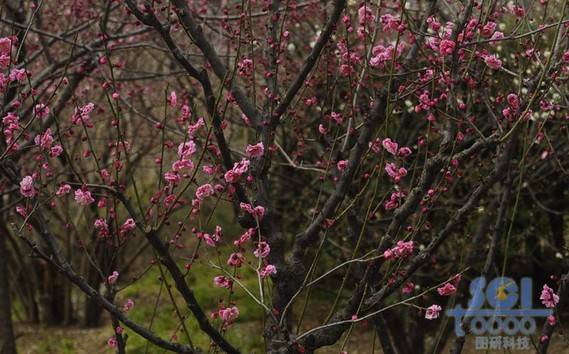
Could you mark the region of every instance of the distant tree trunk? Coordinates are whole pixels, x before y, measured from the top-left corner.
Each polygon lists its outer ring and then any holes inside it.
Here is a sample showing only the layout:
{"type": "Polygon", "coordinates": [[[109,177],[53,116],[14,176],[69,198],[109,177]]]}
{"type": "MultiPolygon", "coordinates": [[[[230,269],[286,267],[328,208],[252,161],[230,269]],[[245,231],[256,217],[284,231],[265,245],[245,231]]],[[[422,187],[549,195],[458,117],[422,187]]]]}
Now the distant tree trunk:
{"type": "MultiPolygon", "coordinates": [[[[7,234],[3,232],[6,228],[2,224],[0,235],[0,354],[9,354],[16,353],[15,337],[14,334],[12,321],[11,317],[12,313],[11,309],[10,294],[8,279],[8,275],[7,248],[6,244],[7,234]]],[[[4,220],[0,220],[1,224],[4,220]]]]}
{"type": "Polygon", "coordinates": [[[60,274],[56,273],[49,264],[43,263],[40,271],[42,279],[42,289],[39,300],[40,304],[40,323],[48,325],[58,325],[65,324],[64,319],[66,300],[66,293],[63,279],[62,279],[60,274]]]}
{"type": "MultiPolygon", "coordinates": [[[[101,306],[93,299],[89,296],[85,296],[84,311],[84,318],[83,325],[86,327],[95,327],[99,326],[102,312],[101,306]]],[[[95,288],[98,288],[100,283],[100,278],[96,270],[90,266],[86,281],[95,288]]]]}
{"type": "MultiPolygon", "coordinates": [[[[85,305],[84,309],[85,313],[84,318],[84,327],[96,327],[100,325],[100,321],[103,309],[100,305],[89,296],[85,296],[85,305]]],[[[104,271],[108,269],[108,265],[110,261],[108,253],[106,250],[104,242],[94,239],[97,244],[95,252],[96,261],[104,271]]],[[[87,266],[87,275],[86,279],[90,286],[96,289],[98,289],[101,283],[101,277],[96,268],[88,263],[87,266]]],[[[92,236],[96,239],[96,234],[92,236]]]]}
{"type": "Polygon", "coordinates": [[[40,283],[38,279],[33,258],[32,257],[31,262],[26,262],[26,258],[20,249],[17,242],[14,238],[2,224],[1,226],[0,233],[4,233],[8,235],[8,240],[11,247],[11,255],[10,253],[14,269],[18,269],[18,273],[16,275],[16,291],[21,292],[18,296],[23,305],[26,315],[26,320],[30,323],[39,323],[39,308],[36,299],[37,287],[40,283]]]}

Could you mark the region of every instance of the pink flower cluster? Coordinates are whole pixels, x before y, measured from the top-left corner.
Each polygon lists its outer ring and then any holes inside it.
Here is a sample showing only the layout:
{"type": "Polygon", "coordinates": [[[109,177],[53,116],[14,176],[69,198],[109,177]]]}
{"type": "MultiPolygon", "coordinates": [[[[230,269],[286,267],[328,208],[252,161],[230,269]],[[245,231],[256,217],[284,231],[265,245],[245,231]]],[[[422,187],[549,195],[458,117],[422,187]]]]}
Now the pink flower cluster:
{"type": "Polygon", "coordinates": [[[5,138],[6,145],[10,147],[10,150],[18,150],[19,146],[16,140],[17,134],[14,134],[20,129],[19,118],[17,114],[10,112],[5,116],[3,117],[2,122],[4,129],[3,131],[5,138]]]}
{"type": "Polygon", "coordinates": [[[401,179],[402,178],[406,176],[408,172],[406,168],[402,167],[398,168],[397,167],[394,163],[387,163],[385,167],[385,170],[387,173],[396,183],[400,181],[401,179]]]}
{"type": "Polygon", "coordinates": [[[48,117],[50,111],[48,106],[42,103],[39,103],[34,106],[33,112],[34,116],[38,117],[40,119],[44,119],[48,117]]]}
{"type": "Polygon", "coordinates": [[[559,302],[559,296],[555,293],[553,289],[551,288],[546,284],[544,284],[540,297],[540,299],[543,305],[548,308],[554,308],[559,302]]]}
{"type": "Polygon", "coordinates": [[[394,259],[405,258],[413,254],[414,246],[414,241],[408,241],[406,242],[402,241],[398,241],[395,247],[392,248],[385,251],[384,254],[385,259],[394,259]]]}
{"type": "Polygon", "coordinates": [[[82,107],[76,108],[75,112],[72,117],[72,123],[75,125],[79,125],[83,124],[87,127],[89,128],[93,127],[93,125],[90,118],[90,115],[94,109],[94,104],[92,103],[88,103],[82,107]]]}
{"type": "Polygon", "coordinates": [[[270,264],[269,264],[265,266],[259,271],[259,276],[260,274],[261,278],[265,278],[269,276],[277,273],[277,270],[275,266],[270,264]]]}
{"type": "Polygon", "coordinates": [[[262,142],[257,143],[259,144],[251,145],[247,145],[246,150],[247,156],[250,158],[257,158],[263,156],[264,152],[264,146],[262,142]]]}
{"type": "Polygon", "coordinates": [[[517,94],[513,93],[512,93],[508,95],[506,99],[508,103],[508,107],[504,108],[502,111],[503,116],[510,122],[514,121],[515,118],[515,114],[518,113],[520,106],[519,98],[517,94]]]}
{"type": "Polygon", "coordinates": [[[20,192],[23,196],[27,198],[31,198],[35,196],[36,195],[36,191],[34,187],[34,178],[31,176],[26,176],[21,180],[20,185],[20,192]]]}
{"type": "Polygon", "coordinates": [[[115,284],[118,279],[119,275],[119,272],[115,271],[113,271],[112,274],[107,277],[107,282],[110,286],[111,285],[115,284]]]}
{"type": "Polygon", "coordinates": [[[220,242],[222,235],[222,230],[221,226],[217,225],[213,234],[206,233],[202,232],[198,232],[197,235],[198,238],[205,240],[206,244],[211,247],[216,247],[219,242],[220,242]]]}
{"type": "Polygon", "coordinates": [[[240,177],[248,171],[250,165],[250,161],[246,159],[242,159],[240,162],[236,162],[231,170],[227,171],[224,176],[225,181],[228,183],[236,183],[240,178],[240,177]]]}
{"type": "Polygon", "coordinates": [[[391,210],[395,209],[400,206],[400,201],[405,197],[405,193],[404,192],[396,191],[397,192],[392,192],[392,193],[389,199],[385,202],[384,207],[387,210],[391,210]]]}
{"type": "Polygon", "coordinates": [[[502,62],[497,56],[493,55],[485,55],[483,58],[486,64],[490,69],[497,70],[501,68],[502,66],[502,62]]]}
{"type": "Polygon", "coordinates": [[[255,249],[253,253],[254,253],[255,257],[260,258],[265,258],[269,255],[270,251],[270,247],[268,243],[263,241],[261,242],[259,242],[256,249],[255,249]]]}
{"type": "Polygon", "coordinates": [[[365,3],[358,9],[358,15],[359,25],[357,31],[358,37],[361,39],[370,33],[370,28],[372,28],[375,20],[375,16],[373,13],[372,9],[369,4],[365,3]]]}
{"type": "Polygon", "coordinates": [[[230,289],[232,286],[233,282],[231,279],[224,276],[218,276],[214,277],[214,285],[218,287],[223,288],[230,289]]]}
{"type": "Polygon", "coordinates": [[[234,306],[230,307],[224,308],[218,311],[218,316],[226,323],[232,323],[239,315],[239,311],[238,307],[234,306]]]}
{"type": "Polygon", "coordinates": [[[249,58],[245,58],[237,64],[238,68],[238,74],[242,77],[247,77],[252,75],[253,71],[253,62],[254,61],[249,58]]]}
{"type": "Polygon", "coordinates": [[[2,38],[0,38],[0,69],[3,70],[7,68],[10,64],[11,60],[10,56],[11,52],[12,42],[10,38],[6,37],[2,38]]]}
{"type": "Polygon", "coordinates": [[[437,292],[442,296],[449,296],[453,294],[457,291],[456,287],[452,284],[450,283],[446,283],[445,285],[438,288],[437,287],[437,292]]]}
{"type": "Polygon", "coordinates": [[[99,218],[95,220],[94,225],[94,226],[97,231],[99,237],[105,238],[111,235],[106,220],[102,218],[99,218]]]}
{"type": "Polygon", "coordinates": [[[95,201],[91,194],[86,188],[81,188],[83,189],[77,189],[74,194],[76,202],[81,205],[88,205],[94,202],[95,201]]]}
{"type": "Polygon", "coordinates": [[[439,317],[442,310],[441,306],[434,304],[427,308],[425,315],[425,318],[429,320],[435,319],[439,317]]]}
{"type": "Polygon", "coordinates": [[[250,204],[241,202],[240,205],[241,210],[243,210],[255,218],[259,219],[259,220],[263,218],[265,214],[265,208],[261,206],[258,206],[254,207],[250,204]]]}
{"type": "MultiPolygon", "coordinates": [[[[386,47],[382,45],[375,45],[372,50],[372,55],[374,55],[370,58],[369,65],[372,67],[376,68],[380,68],[391,67],[385,64],[390,63],[395,59],[395,60],[402,54],[402,49],[401,45],[398,46],[396,51],[394,46],[388,46],[386,47]]],[[[398,68],[397,64],[395,67],[398,68]]]]}
{"type": "Polygon", "coordinates": [[[387,138],[382,141],[382,145],[386,151],[387,151],[394,156],[400,156],[405,157],[410,156],[412,152],[410,148],[408,147],[404,147],[398,148],[398,144],[390,139],[391,138],[387,138]]]}

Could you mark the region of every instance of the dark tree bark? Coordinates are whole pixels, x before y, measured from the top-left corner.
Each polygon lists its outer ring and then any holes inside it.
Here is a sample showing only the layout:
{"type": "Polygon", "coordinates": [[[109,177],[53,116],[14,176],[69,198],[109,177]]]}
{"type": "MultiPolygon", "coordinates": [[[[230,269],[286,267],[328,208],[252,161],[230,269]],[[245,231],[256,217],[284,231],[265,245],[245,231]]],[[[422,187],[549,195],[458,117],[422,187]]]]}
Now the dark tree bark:
{"type": "MultiPolygon", "coordinates": [[[[0,228],[0,354],[9,354],[16,353],[16,347],[13,326],[11,317],[12,313],[11,309],[10,294],[8,278],[7,247],[6,239],[7,239],[6,229],[3,224],[0,228]]],[[[1,219],[0,223],[4,222],[1,219]]]]}

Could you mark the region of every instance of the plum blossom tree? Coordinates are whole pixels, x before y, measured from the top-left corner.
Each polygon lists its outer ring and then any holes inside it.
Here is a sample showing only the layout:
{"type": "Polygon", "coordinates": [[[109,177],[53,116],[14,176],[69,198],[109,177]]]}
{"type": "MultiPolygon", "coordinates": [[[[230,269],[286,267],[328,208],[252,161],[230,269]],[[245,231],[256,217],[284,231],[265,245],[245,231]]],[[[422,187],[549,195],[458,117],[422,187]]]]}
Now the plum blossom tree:
{"type": "MultiPolygon", "coordinates": [[[[346,353],[355,328],[368,328],[371,349],[378,343],[385,353],[441,352],[447,343],[460,354],[466,336],[455,337],[450,323],[440,320],[447,304],[468,300],[467,278],[531,273],[542,288],[541,301],[557,313],[544,324],[539,350],[546,352],[563,305],[569,268],[564,215],[569,211],[568,179],[569,63],[567,0],[522,1],[436,0],[321,1],[303,0],[184,0],[32,1],[6,0],[0,20],[0,92],[2,96],[0,145],[1,209],[0,271],[26,269],[29,276],[0,277],[0,305],[10,307],[9,281],[18,285],[15,293],[31,320],[38,312],[50,314],[50,323],[71,323],[81,317],[87,326],[98,325],[102,311],[109,313],[113,327],[107,344],[121,354],[127,352],[129,332],[169,351],[191,354],[209,350],[196,344],[195,337],[206,337],[212,351],[242,353],[240,340],[229,340],[232,329],[247,312],[231,295],[241,290],[259,311],[264,328],[256,334],[268,353],[310,353],[332,344],[346,353]],[[132,318],[139,301],[121,298],[121,292],[147,276],[140,268],[157,270],[175,309],[171,319],[180,335],[170,336],[132,318]],[[205,307],[192,281],[199,267],[215,272],[206,288],[224,291],[217,308],[205,307]],[[78,311],[73,294],[84,294],[84,310],[78,311]],[[316,306],[315,294],[325,288],[326,298],[316,306]],[[187,330],[188,321],[196,322],[197,334],[187,330]],[[46,301],[36,304],[36,292],[46,301]],[[255,286],[243,281],[252,276],[255,286]]],[[[10,311],[1,311],[0,322],[2,352],[15,352],[10,311]]]]}

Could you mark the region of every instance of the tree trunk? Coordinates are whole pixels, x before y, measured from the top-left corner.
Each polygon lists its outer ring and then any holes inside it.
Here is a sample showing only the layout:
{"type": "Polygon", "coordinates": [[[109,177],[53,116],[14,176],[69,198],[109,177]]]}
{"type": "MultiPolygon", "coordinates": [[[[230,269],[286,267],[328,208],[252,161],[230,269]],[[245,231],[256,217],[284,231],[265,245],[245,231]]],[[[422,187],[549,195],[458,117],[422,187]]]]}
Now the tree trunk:
{"type": "MultiPolygon", "coordinates": [[[[0,232],[0,354],[11,354],[16,353],[15,339],[11,315],[12,315],[8,277],[7,250],[6,241],[7,236],[4,232],[0,232]]],[[[4,222],[1,219],[0,222],[4,222]]],[[[1,229],[5,229],[3,226],[1,229]]]]}

